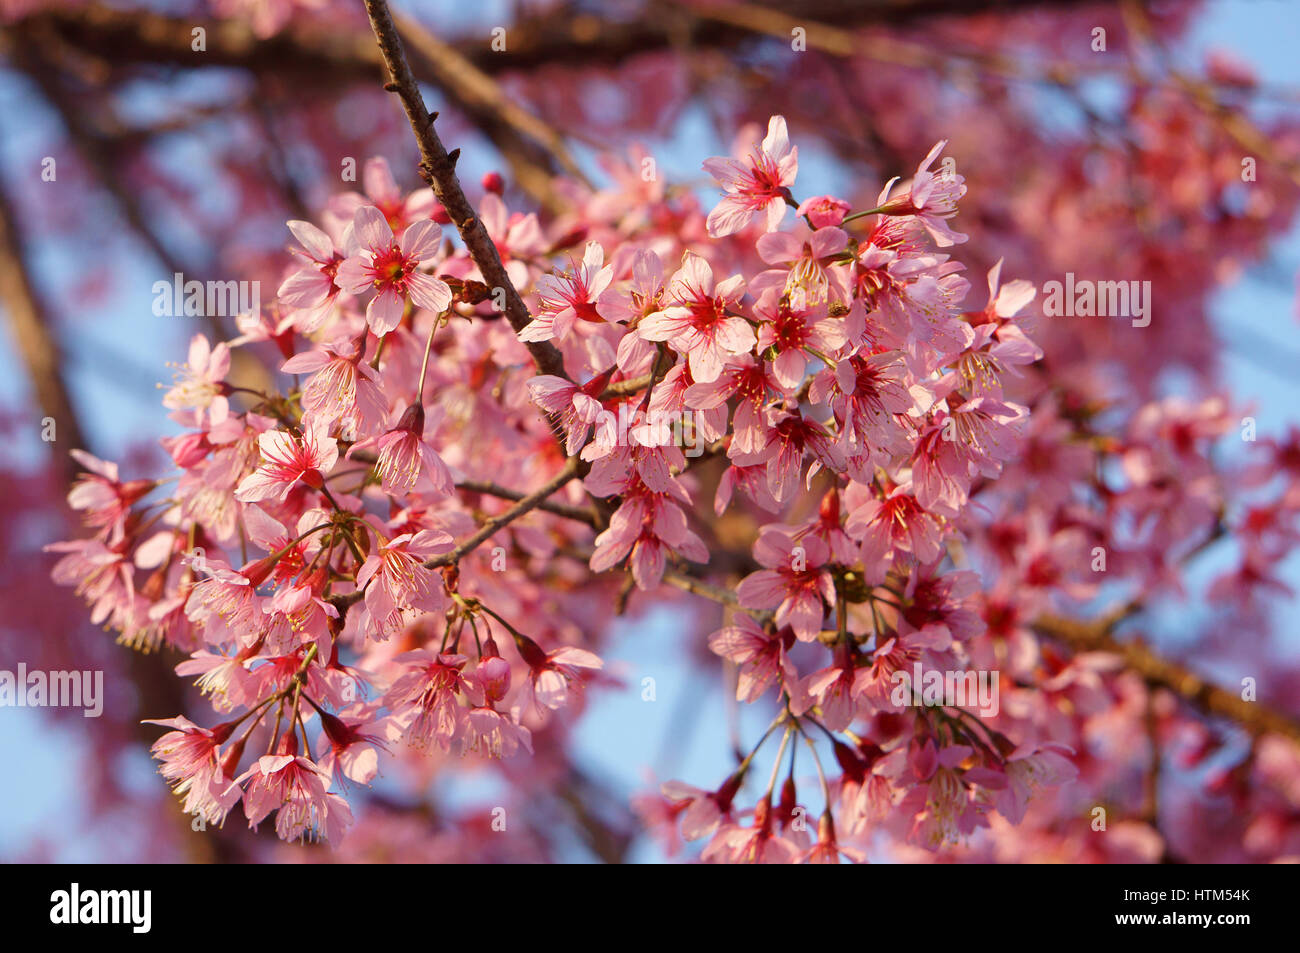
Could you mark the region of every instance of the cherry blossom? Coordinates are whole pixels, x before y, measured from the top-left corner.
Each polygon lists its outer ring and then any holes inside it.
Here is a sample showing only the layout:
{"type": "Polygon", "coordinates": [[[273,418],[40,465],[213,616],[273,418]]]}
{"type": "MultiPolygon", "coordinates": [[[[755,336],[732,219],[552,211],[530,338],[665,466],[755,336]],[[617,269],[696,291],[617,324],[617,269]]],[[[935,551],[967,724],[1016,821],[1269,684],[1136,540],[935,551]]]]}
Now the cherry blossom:
{"type": "Polygon", "coordinates": [[[356,210],[348,250],[348,257],[338,266],[335,281],[351,294],[360,294],[373,289],[376,293],[367,306],[366,317],[371,331],[380,336],[393,331],[401,321],[408,301],[436,313],[445,310],[451,301],[451,291],[446,283],[418,270],[438,254],[441,227],[426,218],[409,226],[398,240],[383,213],[371,205],[356,210]]]}
{"type": "Polygon", "coordinates": [[[763,216],[766,229],[769,233],[777,228],[785,214],[789,187],[793,185],[798,172],[798,148],[791,144],[785,119],[774,115],[769,122],[767,135],[746,157],[740,160],[716,157],[706,160],[703,167],[723,187],[727,194],[709,215],[707,225],[710,236],[717,238],[728,236],[746,227],[755,215],[763,216]]]}

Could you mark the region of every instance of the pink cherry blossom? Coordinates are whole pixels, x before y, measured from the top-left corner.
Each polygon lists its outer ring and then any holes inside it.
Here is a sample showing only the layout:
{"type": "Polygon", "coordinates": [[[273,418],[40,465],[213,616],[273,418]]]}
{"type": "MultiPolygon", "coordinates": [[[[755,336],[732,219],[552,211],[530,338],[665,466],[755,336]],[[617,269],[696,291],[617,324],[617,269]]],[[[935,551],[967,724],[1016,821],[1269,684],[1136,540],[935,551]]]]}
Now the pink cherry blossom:
{"type": "Polygon", "coordinates": [[[603,318],[597,309],[597,301],[612,280],[613,268],[604,264],[604,251],[597,242],[588,242],[582,263],[573,265],[572,271],[557,275],[545,275],[537,281],[535,290],[540,300],[540,306],[532,322],[519,333],[520,341],[542,341],[566,337],[573,328],[575,321],[601,322],[603,318]]]}
{"type": "Polygon", "coordinates": [[[801,641],[812,641],[818,636],[824,614],[823,599],[834,603],[834,588],[829,574],[823,567],[830,555],[825,544],[815,536],[797,539],[788,531],[778,528],[768,528],[754,545],[754,558],[765,568],[746,577],[736,590],[741,606],[753,609],[775,609],[775,621],[778,626],[789,625],[801,641]]]}
{"type": "Polygon", "coordinates": [[[337,795],[328,792],[329,776],[321,767],[310,760],[295,754],[294,734],[287,734],[283,753],[260,757],[236,782],[244,786],[244,804],[250,827],[255,828],[272,812],[276,812],[275,831],[284,841],[317,837],[337,843],[353,820],[346,801],[337,795]]]}
{"type": "Polygon", "coordinates": [[[371,621],[370,633],[377,638],[385,638],[402,623],[402,613],[404,606],[433,612],[445,604],[443,585],[437,573],[423,565],[424,560],[451,550],[454,542],[448,534],[432,530],[423,530],[415,534],[403,534],[379,545],[376,553],[368,557],[358,572],[356,581],[358,589],[365,591],[365,605],[371,621]]]}
{"type": "Polygon", "coordinates": [[[446,283],[419,270],[433,260],[438,253],[441,228],[431,220],[423,219],[409,226],[398,240],[382,212],[373,206],[364,206],[355,212],[347,257],[338,267],[335,280],[341,288],[355,295],[371,290],[376,293],[367,306],[366,315],[369,328],[379,337],[394,330],[401,321],[408,302],[436,313],[444,311],[451,303],[451,291],[446,283]]]}
{"type": "Polygon", "coordinates": [[[344,255],[326,233],[308,221],[289,221],[287,225],[302,248],[292,250],[306,262],[305,266],[284,279],[277,292],[277,298],[287,309],[299,309],[307,313],[306,320],[299,326],[304,333],[311,333],[319,328],[341,290],[336,280],[339,265],[344,261],[344,255]]]}
{"type": "Polygon", "coordinates": [[[743,317],[729,315],[728,310],[738,298],[743,286],[743,279],[738,274],[715,285],[712,269],[706,261],[697,255],[687,253],[683,258],[682,265],[669,282],[664,297],[666,308],[642,318],[637,330],[642,338],[652,341],[665,341],[688,357],[692,378],[701,384],[716,381],[722,371],[727,355],[746,354],[752,350],[756,340],[753,330],[743,317]]]}
{"type": "Polygon", "coordinates": [[[727,194],[709,215],[707,224],[710,237],[719,238],[733,234],[746,227],[756,214],[763,215],[766,230],[772,232],[778,227],[785,213],[789,187],[794,183],[798,169],[798,149],[790,143],[786,122],[783,116],[772,116],[769,122],[767,135],[744,159],[712,158],[705,161],[703,167],[723,188],[727,194]]]}
{"type": "Polygon", "coordinates": [[[191,339],[188,360],[181,370],[180,380],[164,395],[163,405],[178,412],[192,410],[193,414],[183,414],[179,419],[199,425],[206,419],[215,425],[224,421],[229,413],[228,388],[224,380],[230,369],[230,349],[224,341],[212,347],[204,335],[198,334],[191,339]]]}
{"type": "Polygon", "coordinates": [[[258,445],[263,463],[260,467],[241,482],[235,492],[236,498],[244,502],[272,499],[284,500],[299,481],[316,490],[324,485],[323,474],[331,469],[338,458],[337,442],[326,434],[328,429],[325,421],[319,420],[308,429],[299,435],[283,431],[270,431],[259,436],[258,445]]]}

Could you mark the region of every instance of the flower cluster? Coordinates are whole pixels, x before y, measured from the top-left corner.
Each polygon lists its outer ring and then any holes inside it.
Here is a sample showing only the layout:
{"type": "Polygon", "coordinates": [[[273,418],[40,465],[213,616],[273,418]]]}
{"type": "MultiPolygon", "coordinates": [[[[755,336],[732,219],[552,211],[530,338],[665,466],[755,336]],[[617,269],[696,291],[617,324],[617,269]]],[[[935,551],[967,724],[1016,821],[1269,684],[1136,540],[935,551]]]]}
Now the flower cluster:
{"type": "Polygon", "coordinates": [[[932,169],[945,143],[938,143],[906,183],[889,182],[868,210],[831,195],[797,198],[798,155],[781,116],[773,116],[764,139],[739,156],[704,163],[726,194],[708,216],[684,198],[671,214],[625,214],[607,194],[577,197],[573,217],[549,224],[509,210],[494,189],[482,198],[479,216],[532,318],[516,332],[506,324],[478,260],[443,236],[430,192],[402,196],[382,159],[368,164],[365,194],[337,196],[317,223],[291,222],[295,260],[267,312],[242,315],[240,338],[214,346],[200,335],[165,403],[183,433],[163,440],[178,480],[122,482],[114,465],[81,455],[88,472],[69,497],[95,535],[50,547],[63,555],[54,572],[90,602],[93,616],[144,650],[166,645],[190,653],[182,664],[224,720],[208,728],[178,716],[153,749],[187,811],[219,824],[240,804],[251,827],[272,816],[281,838],[339,837],[352,821],[344,786],[372,783],[386,758],[504,758],[528,752],[603,665],[596,653],[611,603],[641,592],[711,591],[700,575],[713,556],[706,487],[715,519],[732,513],[752,525],[752,550],[732,560],[741,580],[719,596],[732,616],[707,644],[739,669],[739,700],[775,699],[778,713],[762,740],[716,790],[671,783],[638,806],[690,838],[709,836],[707,860],[862,860],[870,831],[887,824],[926,848],[955,843],[999,815],[1018,822],[1031,792],[1071,776],[1069,752],[1036,735],[1014,738],[960,705],[899,703],[897,672],[970,670],[983,632],[979,579],[957,557],[976,491],[997,479],[1024,439],[1029,413],[1003,386],[1042,355],[1020,324],[1034,289],[990,270],[987,304],[964,311],[969,283],[947,250],[966,240],[950,226],[966,187],[960,175],[932,169]],[[802,741],[814,752],[824,805],[815,838],[806,830],[793,774],[775,790],[784,751],[802,741]],[[265,390],[229,384],[231,347],[276,349],[282,386],[265,390]],[[737,803],[768,739],[780,740],[770,781],[748,810],[737,803]],[[564,373],[536,374],[528,346],[556,349],[564,373]]]}

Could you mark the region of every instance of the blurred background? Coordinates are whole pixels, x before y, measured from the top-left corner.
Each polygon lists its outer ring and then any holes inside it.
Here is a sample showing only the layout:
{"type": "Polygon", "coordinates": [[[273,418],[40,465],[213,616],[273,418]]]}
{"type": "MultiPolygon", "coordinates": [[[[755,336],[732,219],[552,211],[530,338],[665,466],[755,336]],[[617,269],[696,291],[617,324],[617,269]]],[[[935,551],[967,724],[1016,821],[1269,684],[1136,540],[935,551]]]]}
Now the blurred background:
{"type": "MultiPolygon", "coordinates": [[[[1042,283],[1066,271],[1153,279],[1157,313],[1140,350],[1099,335],[1045,349],[1105,365],[1137,395],[1227,393],[1256,417],[1261,435],[1282,439],[1300,420],[1300,344],[1296,332],[1300,237],[1294,217],[1300,189],[1300,9],[1281,0],[1107,4],[966,0],[815,0],[793,4],[396,1],[414,67],[474,200],[482,173],[501,171],[509,207],[563,217],[552,175],[579,172],[600,186],[643,153],[656,159],[661,179],[713,201],[701,159],[729,153],[738,128],[783,112],[800,151],[799,193],[871,198],[893,174],[907,175],[935,141],[946,138],[971,191],[955,224],[971,235],[972,302],[982,305],[982,271],[1005,256],[1005,275],[1042,283]],[[469,75],[540,123],[511,123],[469,75]],[[807,50],[791,56],[791,27],[807,29],[807,50]],[[1241,182],[1241,157],[1258,159],[1257,180],[1241,182]],[[1105,29],[1106,50],[1092,49],[1095,28],[1105,29]],[[497,27],[505,27],[505,50],[491,48],[497,27]]],[[[403,189],[418,186],[410,128],[383,83],[361,2],[274,0],[128,3],[0,1],[0,307],[8,336],[0,355],[0,668],[103,668],[110,703],[99,720],[50,709],[0,709],[0,858],[66,861],[247,859],[254,851],[297,860],[306,853],[222,835],[190,836],[150,759],[138,719],[201,708],[169,672],[175,657],[135,655],[88,623],[83,605],[50,582],[46,543],[78,534],[64,506],[73,446],[119,461],[127,478],[164,466],[157,439],[179,430],[164,414],[159,390],[195,333],[232,337],[235,328],[152,313],[153,284],[174,274],[278,284],[289,218],[313,219],[340,183],[340,159],[387,156],[403,189]],[[57,420],[57,440],[42,440],[43,418],[57,420]],[[193,49],[193,29],[205,29],[205,49],[193,49]]],[[[621,682],[593,689],[571,753],[601,824],[581,824],[560,807],[539,838],[559,860],[662,860],[665,846],[641,834],[628,800],[669,776],[706,785],[730,753],[736,714],[720,671],[699,644],[716,620],[653,604],[618,624],[603,655],[621,682]],[[655,700],[642,700],[645,677],[655,679],[655,700]]],[[[1245,632],[1227,628],[1203,593],[1238,555],[1211,553],[1188,579],[1188,598],[1157,609],[1147,637],[1226,682],[1297,654],[1300,639],[1285,622],[1295,599],[1283,596],[1245,632]]],[[[421,799],[446,816],[488,798],[504,778],[483,772],[432,778],[421,799]]],[[[1292,662],[1261,687],[1276,702],[1297,708],[1292,662]]],[[[399,793],[379,783],[372,799],[397,818],[399,793]]],[[[1294,589],[1300,575],[1291,559],[1272,570],[1294,589]]],[[[1206,859],[1244,859],[1239,839],[1206,859]]],[[[490,860],[448,847],[449,858],[490,860]]]]}

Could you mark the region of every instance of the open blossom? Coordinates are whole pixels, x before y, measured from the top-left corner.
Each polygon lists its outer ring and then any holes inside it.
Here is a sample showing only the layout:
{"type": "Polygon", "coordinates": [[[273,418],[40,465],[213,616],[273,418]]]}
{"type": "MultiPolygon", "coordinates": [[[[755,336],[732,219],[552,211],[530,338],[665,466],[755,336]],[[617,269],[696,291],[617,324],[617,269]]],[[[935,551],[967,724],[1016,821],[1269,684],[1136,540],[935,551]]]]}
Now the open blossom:
{"type": "Polygon", "coordinates": [[[814,536],[797,539],[781,528],[768,527],[760,536],[754,547],[754,558],[765,568],[747,576],[736,589],[741,606],[752,609],[776,609],[775,620],[778,626],[789,625],[801,641],[812,641],[818,636],[825,613],[823,599],[833,605],[835,596],[830,574],[823,568],[830,554],[824,542],[814,536]]]}
{"type": "Polygon", "coordinates": [[[381,336],[393,331],[401,321],[408,302],[436,313],[444,311],[451,303],[452,291],[446,283],[419,270],[438,254],[441,227],[426,218],[409,226],[398,240],[383,213],[369,205],[356,210],[353,222],[348,258],[337,268],[336,283],[354,295],[371,289],[376,293],[367,306],[367,324],[376,335],[381,336]]]}
{"type": "Polygon", "coordinates": [[[866,863],[866,854],[862,851],[843,844],[837,841],[832,815],[828,809],[819,820],[817,842],[799,855],[798,862],[814,864],[839,864],[841,857],[855,863],[866,863]]]}
{"type": "Polygon", "coordinates": [[[841,812],[840,816],[842,829],[852,835],[860,834],[889,815],[901,787],[895,783],[906,767],[907,750],[900,747],[888,755],[871,742],[861,741],[855,749],[837,740],[833,746],[836,761],[843,773],[840,791],[841,812]]]}
{"type": "Polygon", "coordinates": [[[907,416],[917,408],[928,408],[933,398],[921,384],[910,384],[905,363],[897,352],[888,351],[866,357],[855,354],[816,374],[808,394],[814,403],[829,403],[836,417],[841,435],[840,447],[851,460],[857,457],[885,460],[906,448],[912,431],[907,416]]]}
{"type": "Polygon", "coordinates": [[[911,790],[899,808],[913,814],[912,838],[921,843],[937,846],[957,842],[973,833],[977,826],[987,825],[977,800],[971,796],[971,780],[962,766],[973,753],[972,746],[957,744],[937,748],[933,740],[927,740],[923,745],[915,746],[911,757],[913,771],[921,784],[911,790]]]}
{"type": "Polygon", "coordinates": [[[628,286],[611,285],[600,293],[597,304],[597,311],[610,322],[632,324],[641,318],[658,310],[657,305],[664,289],[665,274],[662,259],[653,250],[639,249],[633,257],[631,282],[628,286]]]}
{"type": "Polygon", "coordinates": [[[522,694],[512,714],[518,722],[522,713],[530,713],[539,718],[544,718],[546,713],[566,706],[572,693],[581,691],[582,670],[598,670],[604,667],[604,661],[593,653],[573,646],[562,646],[548,653],[527,637],[516,635],[515,639],[521,655],[529,670],[522,694]]]}
{"type": "Polygon", "coordinates": [[[217,654],[205,649],[194,651],[189,659],[177,665],[175,671],[180,676],[199,676],[194,683],[203,695],[210,697],[214,709],[224,712],[249,701],[247,691],[251,679],[244,663],[256,653],[256,643],[237,653],[229,655],[217,654]]]}
{"type": "Polygon", "coordinates": [[[186,606],[187,616],[203,629],[208,640],[213,643],[224,641],[231,631],[243,633],[250,642],[264,634],[267,621],[263,609],[263,598],[256,591],[270,576],[274,568],[274,561],[270,557],[254,560],[237,571],[217,560],[208,560],[200,557],[190,561],[193,568],[207,575],[192,587],[186,606]],[[222,629],[215,621],[214,617],[227,627],[222,629]]]}
{"type": "Polygon", "coordinates": [[[336,844],[353,821],[346,801],[336,794],[329,793],[330,775],[309,759],[296,754],[295,734],[288,732],[280,754],[261,756],[236,782],[244,786],[244,804],[250,827],[255,828],[272,812],[276,812],[276,833],[284,840],[304,840],[310,837],[319,837],[336,844]]]}
{"type": "Polygon", "coordinates": [[[758,295],[775,288],[788,298],[792,309],[800,311],[832,302],[843,304],[849,296],[841,275],[833,263],[848,247],[849,235],[838,227],[824,227],[811,232],[805,228],[798,232],[774,232],[763,235],[757,243],[757,250],[765,262],[778,267],[760,273],[749,284],[750,293],[758,295]]]}
{"type": "Polygon", "coordinates": [[[75,586],[75,593],[91,606],[90,620],[96,625],[108,622],[117,625],[125,624],[130,618],[135,599],[134,567],[124,552],[125,546],[121,542],[108,546],[100,539],[83,539],[46,544],[44,551],[64,554],[51,569],[51,577],[57,584],[75,586]]]}
{"type": "Polygon", "coordinates": [[[983,310],[975,312],[967,312],[963,317],[974,326],[975,336],[969,350],[959,363],[959,372],[971,385],[975,395],[1001,396],[1001,373],[1017,366],[1027,365],[1042,358],[1043,352],[1012,319],[1033,300],[1037,292],[1031,282],[1021,279],[1001,284],[1001,270],[1004,262],[1000,259],[988,272],[989,299],[983,310]]]}
{"type": "Polygon", "coordinates": [[[675,552],[696,562],[707,562],[708,552],[702,540],[689,528],[684,511],[665,495],[646,490],[628,497],[611,517],[609,525],[595,540],[595,548],[590,565],[595,572],[604,571],[627,558],[636,584],[642,589],[650,589],[657,585],[662,577],[668,555],[675,552]]]}
{"type": "Polygon", "coordinates": [[[109,542],[118,542],[124,534],[126,517],[135,503],[155,487],[153,480],[120,481],[117,464],[109,461],[104,461],[79,449],[72,449],[69,454],[87,471],[77,478],[68,494],[67,501],[70,508],[82,512],[85,523],[105,533],[109,542]]]}
{"type": "Polygon", "coordinates": [[[406,666],[406,671],[386,693],[385,702],[393,713],[390,724],[394,737],[423,750],[435,744],[445,752],[463,730],[467,714],[460,702],[464,699],[472,703],[482,703],[481,689],[462,673],[469,660],[465,656],[448,653],[434,653],[422,649],[400,655],[396,660],[406,666]]]}
{"type": "Polygon", "coordinates": [[[942,524],[931,514],[922,509],[910,492],[912,488],[905,484],[893,488],[884,500],[869,499],[849,515],[844,529],[849,535],[862,541],[861,557],[868,581],[875,583],[883,582],[895,552],[909,553],[924,564],[938,558],[941,552],[942,524]]]}
{"type": "Polygon", "coordinates": [[[403,534],[377,546],[377,552],[369,556],[357,574],[357,588],[365,591],[365,605],[371,619],[371,634],[376,638],[385,638],[402,624],[404,609],[435,611],[445,604],[444,588],[439,573],[422,565],[427,559],[450,551],[455,543],[448,534],[433,530],[423,530],[414,534],[403,534]]]}
{"type": "Polygon", "coordinates": [[[778,391],[778,384],[773,376],[770,363],[757,360],[747,354],[732,359],[714,381],[703,383],[697,381],[687,388],[683,395],[684,403],[693,409],[707,411],[725,407],[732,397],[739,398],[732,421],[732,449],[741,452],[754,452],[766,443],[763,422],[763,409],[770,396],[778,391]]]}
{"type": "Polygon", "coordinates": [[[321,769],[332,777],[342,777],[360,784],[369,784],[378,773],[379,763],[379,751],[383,749],[383,727],[366,706],[358,704],[340,712],[337,716],[327,711],[318,711],[322,729],[321,743],[317,749],[324,751],[319,762],[321,769]]]}
{"type": "Polygon", "coordinates": [[[604,264],[604,252],[598,242],[588,242],[581,264],[574,264],[571,271],[559,274],[545,275],[538,279],[534,288],[540,303],[532,321],[519,334],[520,341],[531,342],[566,338],[577,320],[601,323],[605,320],[597,309],[598,300],[613,278],[613,267],[604,264]]]}
{"type": "Polygon", "coordinates": [[[1026,743],[1020,745],[1006,757],[1005,768],[1007,784],[996,796],[997,810],[1012,823],[1019,823],[1024,817],[1030,797],[1045,788],[1061,786],[1077,777],[1078,770],[1068,757],[1074,753],[1068,747],[1051,743],[1040,745],[1026,743]]]}
{"type": "Polygon", "coordinates": [[[746,827],[736,824],[728,824],[720,828],[700,857],[707,862],[748,863],[794,863],[801,854],[801,846],[792,839],[776,830],[774,814],[769,797],[765,795],[755,807],[752,826],[746,827]]]}
{"type": "Polygon", "coordinates": [[[303,333],[309,334],[317,330],[341,290],[335,279],[344,256],[325,232],[308,222],[295,220],[286,223],[301,247],[292,251],[307,263],[283,281],[277,292],[278,301],[288,309],[307,311],[307,320],[300,326],[303,333]]]}
{"type": "Polygon", "coordinates": [[[664,296],[665,306],[663,310],[646,316],[638,325],[638,335],[649,341],[666,341],[681,353],[687,355],[692,378],[697,382],[708,383],[716,380],[722,372],[727,356],[745,354],[753,350],[756,342],[754,331],[746,320],[729,312],[743,290],[743,278],[737,274],[715,285],[712,268],[702,257],[689,252],[683,256],[682,264],[669,283],[664,296]]]}
{"type": "Polygon", "coordinates": [[[462,741],[463,750],[477,752],[489,758],[510,758],[521,750],[533,753],[531,731],[525,726],[520,724],[511,716],[496,710],[489,705],[471,707],[467,714],[462,741]]]}
{"type": "Polygon", "coordinates": [[[760,297],[754,308],[754,315],[763,321],[758,334],[759,352],[773,355],[772,373],[777,382],[790,391],[796,390],[803,382],[810,355],[825,355],[838,351],[845,343],[842,322],[826,316],[824,308],[805,310],[790,299],[778,297],[779,289],[771,288],[760,297]]]}
{"type": "MultiPolygon", "coordinates": [[[[424,438],[426,417],[422,403],[414,403],[406,409],[393,427],[374,440],[377,456],[375,468],[380,476],[382,489],[388,493],[397,493],[415,488],[422,478],[426,478],[434,493],[440,496],[450,496],[453,490],[453,476],[442,458],[424,438]]],[[[354,445],[350,453],[369,445],[367,440],[354,445]]]]}
{"type": "Polygon", "coordinates": [[[435,205],[435,196],[430,188],[417,189],[408,195],[400,189],[385,158],[379,156],[367,159],[363,167],[361,183],[364,193],[350,192],[333,196],[328,204],[331,214],[351,222],[357,210],[368,205],[377,208],[383,215],[395,233],[420,220],[431,218],[435,205]]]}
{"type": "Polygon", "coordinates": [[[358,422],[362,429],[368,429],[384,417],[386,407],[377,372],[364,361],[362,342],[343,340],[297,354],[280,365],[283,373],[312,375],[303,387],[301,398],[303,408],[316,419],[329,423],[341,419],[350,419],[358,422]]]}
{"type": "Polygon", "coordinates": [[[805,677],[793,693],[792,711],[802,714],[815,706],[820,713],[822,724],[834,731],[843,731],[853,722],[856,712],[852,691],[855,681],[854,653],[850,652],[842,642],[836,647],[833,665],[805,677]]]}
{"type": "Polygon", "coordinates": [[[737,772],[715,791],[708,791],[677,781],[667,781],[661,787],[661,792],[677,809],[681,816],[681,834],[687,840],[695,840],[711,833],[724,823],[731,824],[732,805],[743,780],[743,773],[737,772]]]}
{"type": "Polygon", "coordinates": [[[712,651],[736,664],[739,668],[736,695],[738,701],[753,702],[775,684],[787,689],[795,683],[798,674],[786,655],[795,642],[792,630],[788,629],[770,636],[749,615],[737,614],[733,625],[722,628],[709,637],[709,646],[712,651]]]}
{"type": "Polygon", "coordinates": [[[531,276],[528,260],[543,254],[548,246],[535,213],[510,213],[500,196],[490,191],[482,197],[479,207],[479,217],[493,242],[509,277],[518,290],[528,285],[531,276]]]}
{"type": "Polygon", "coordinates": [[[234,727],[233,722],[206,729],[181,716],[173,719],[146,720],[146,724],[154,724],[173,729],[154,742],[150,752],[162,762],[159,771],[172,787],[174,793],[184,798],[183,809],[185,813],[201,815],[207,822],[219,824],[240,796],[240,788],[223,773],[220,748],[230,737],[234,727]]]}
{"type": "Polygon", "coordinates": [[[212,347],[204,335],[198,334],[191,339],[187,362],[181,370],[178,381],[163,397],[163,405],[178,412],[178,420],[201,427],[205,420],[214,425],[222,423],[229,415],[228,388],[223,378],[229,373],[231,359],[229,346],[224,341],[212,347]],[[188,409],[193,414],[179,414],[188,409]]]}
{"type": "Polygon", "coordinates": [[[784,501],[797,489],[806,456],[811,453],[813,460],[807,474],[808,484],[822,467],[828,467],[837,472],[845,468],[844,456],[833,436],[824,425],[795,410],[784,410],[778,404],[766,408],[764,416],[757,424],[757,436],[753,450],[745,451],[734,443],[727,453],[737,466],[746,467],[766,464],[768,489],[776,500],[784,501]]]}
{"type": "Polygon", "coordinates": [[[327,435],[327,423],[318,419],[312,426],[298,435],[278,430],[260,434],[258,441],[262,462],[258,469],[243,480],[235,491],[236,498],[245,503],[269,499],[284,500],[299,481],[315,490],[324,486],[324,474],[332,469],[338,457],[337,441],[327,435]]]}
{"type": "Polygon", "coordinates": [[[528,382],[528,390],[532,400],[549,413],[558,415],[565,432],[565,452],[572,456],[582,448],[590,434],[592,425],[596,423],[604,409],[597,397],[608,381],[608,375],[602,375],[581,386],[552,375],[539,375],[528,382]]]}
{"type": "Polygon", "coordinates": [[[906,194],[893,199],[887,199],[891,183],[882,191],[879,206],[886,214],[915,216],[931,235],[937,246],[944,247],[965,242],[968,236],[952,230],[947,221],[957,213],[957,202],[966,192],[964,178],[957,173],[943,170],[937,173],[930,171],[930,167],[943,150],[948,141],[942,140],[933,147],[917,168],[906,194]]]}
{"type": "Polygon", "coordinates": [[[723,188],[727,193],[708,216],[707,226],[710,237],[718,238],[733,234],[746,227],[755,215],[763,216],[765,228],[770,232],[777,228],[785,214],[789,188],[794,183],[798,169],[798,149],[790,143],[785,119],[781,116],[772,116],[764,139],[744,159],[714,157],[705,161],[703,167],[723,188]]]}

